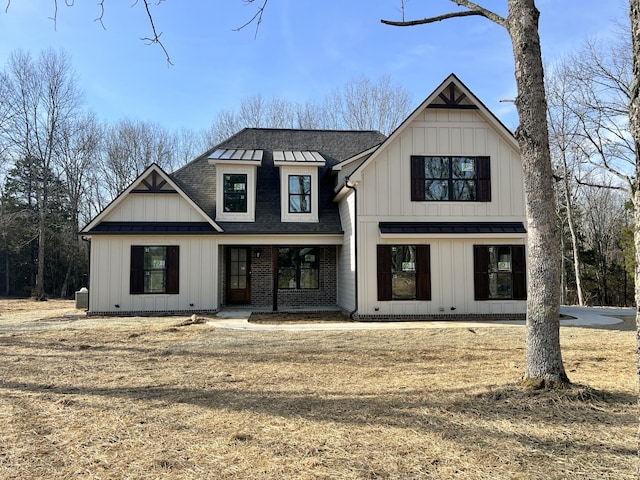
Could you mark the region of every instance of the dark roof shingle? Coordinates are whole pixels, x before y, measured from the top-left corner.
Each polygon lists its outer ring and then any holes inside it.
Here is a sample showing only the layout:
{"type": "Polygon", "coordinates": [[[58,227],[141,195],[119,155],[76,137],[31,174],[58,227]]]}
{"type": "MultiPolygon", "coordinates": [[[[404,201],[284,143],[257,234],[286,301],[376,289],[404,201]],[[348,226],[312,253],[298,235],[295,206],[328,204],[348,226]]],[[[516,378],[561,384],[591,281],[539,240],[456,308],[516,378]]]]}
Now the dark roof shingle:
{"type": "Polygon", "coordinates": [[[333,201],[335,181],[331,169],[335,164],[383,142],[386,137],[378,131],[271,129],[259,128],[248,128],[239,132],[172,174],[172,177],[180,186],[211,218],[215,218],[216,186],[215,166],[209,164],[207,157],[216,149],[245,149],[264,150],[262,165],[257,168],[256,207],[255,222],[218,222],[226,233],[342,233],[337,205],[333,201]],[[281,222],[280,209],[280,190],[279,171],[273,162],[273,152],[282,150],[291,151],[317,151],[327,160],[325,166],[319,168],[319,223],[281,222]]]}

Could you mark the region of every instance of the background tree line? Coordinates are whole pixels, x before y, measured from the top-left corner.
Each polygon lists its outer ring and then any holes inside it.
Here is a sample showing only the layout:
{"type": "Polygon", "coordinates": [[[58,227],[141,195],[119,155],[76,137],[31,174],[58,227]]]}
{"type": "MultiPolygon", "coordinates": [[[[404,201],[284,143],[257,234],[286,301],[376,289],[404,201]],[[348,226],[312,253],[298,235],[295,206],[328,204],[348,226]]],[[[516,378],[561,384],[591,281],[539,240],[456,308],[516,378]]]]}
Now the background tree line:
{"type": "Polygon", "coordinates": [[[74,73],[69,56],[63,51],[45,50],[35,56],[29,52],[17,51],[12,53],[0,74],[0,294],[7,296],[68,297],[88,281],[88,246],[76,232],[105,207],[152,163],[156,163],[168,172],[172,172],[244,127],[354,129],[374,129],[389,134],[409,112],[410,100],[408,92],[385,76],[375,83],[367,78],[357,79],[332,92],[322,102],[298,104],[278,97],[266,98],[258,95],[242,100],[237,110],[223,110],[215,115],[209,128],[198,131],[187,129],[172,132],[154,122],[124,118],[111,123],[102,121],[84,102],[82,89],[74,73]]]}
{"type": "MultiPolygon", "coordinates": [[[[36,56],[22,50],[12,53],[0,76],[0,294],[68,297],[87,282],[87,244],[78,237],[76,232],[111,201],[154,161],[170,173],[244,127],[377,129],[388,135],[408,114],[412,103],[408,92],[385,76],[376,82],[364,78],[353,80],[318,102],[295,103],[283,98],[256,95],[242,100],[236,110],[217,111],[208,129],[170,131],[155,122],[124,118],[111,123],[101,121],[85,102],[69,56],[63,51],[44,50],[36,56]]],[[[623,31],[617,41],[606,43],[590,39],[581,49],[546,69],[550,138],[557,182],[557,214],[562,236],[563,303],[601,305],[633,305],[634,280],[633,213],[630,198],[636,159],[628,118],[633,61],[628,31],[623,31]]]]}

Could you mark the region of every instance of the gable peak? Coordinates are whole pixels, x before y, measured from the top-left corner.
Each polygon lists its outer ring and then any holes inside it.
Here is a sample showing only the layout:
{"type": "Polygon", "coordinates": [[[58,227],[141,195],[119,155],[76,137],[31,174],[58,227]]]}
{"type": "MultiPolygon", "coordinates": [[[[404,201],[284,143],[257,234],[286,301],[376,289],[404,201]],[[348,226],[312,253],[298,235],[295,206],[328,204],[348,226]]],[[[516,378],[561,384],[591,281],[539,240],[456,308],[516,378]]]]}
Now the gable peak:
{"type": "Polygon", "coordinates": [[[428,108],[466,109],[478,109],[478,107],[474,101],[468,97],[459,84],[453,80],[448,81],[450,82],[445,82],[439,93],[427,107],[428,108]]]}

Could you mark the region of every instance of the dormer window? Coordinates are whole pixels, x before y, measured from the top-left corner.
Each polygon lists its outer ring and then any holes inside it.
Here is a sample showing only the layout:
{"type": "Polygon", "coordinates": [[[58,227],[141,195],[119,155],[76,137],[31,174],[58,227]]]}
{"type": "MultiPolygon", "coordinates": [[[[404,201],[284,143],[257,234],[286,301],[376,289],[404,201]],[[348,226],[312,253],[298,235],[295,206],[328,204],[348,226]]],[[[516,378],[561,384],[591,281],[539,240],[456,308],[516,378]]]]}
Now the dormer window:
{"type": "Polygon", "coordinates": [[[318,200],[319,168],[325,166],[326,162],[320,153],[309,151],[273,151],[274,165],[280,169],[281,201],[281,221],[286,222],[319,222],[318,200]]]}
{"type": "Polygon", "coordinates": [[[288,193],[289,197],[289,213],[311,213],[311,194],[312,190],[311,181],[311,175],[289,175],[289,189],[288,193]]]}
{"type": "Polygon", "coordinates": [[[209,158],[209,162],[216,166],[216,220],[236,222],[255,222],[256,185],[257,181],[257,167],[261,166],[263,150],[223,149],[218,149],[209,158]]]}
{"type": "Polygon", "coordinates": [[[247,174],[223,174],[223,182],[224,186],[223,199],[223,204],[224,212],[247,212],[247,174]]]}

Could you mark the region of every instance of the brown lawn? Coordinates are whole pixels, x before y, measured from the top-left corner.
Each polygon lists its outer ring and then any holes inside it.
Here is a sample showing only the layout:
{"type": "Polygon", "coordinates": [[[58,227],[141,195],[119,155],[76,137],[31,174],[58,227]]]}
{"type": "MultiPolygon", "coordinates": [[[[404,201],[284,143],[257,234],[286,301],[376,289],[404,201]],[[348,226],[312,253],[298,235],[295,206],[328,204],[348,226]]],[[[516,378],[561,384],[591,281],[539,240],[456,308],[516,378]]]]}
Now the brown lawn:
{"type": "Polygon", "coordinates": [[[59,317],[74,312],[72,302],[23,302],[2,300],[0,308],[0,478],[179,479],[636,479],[637,422],[634,331],[562,328],[565,364],[572,380],[598,390],[579,388],[568,391],[526,395],[514,387],[524,369],[524,331],[523,327],[311,332],[258,332],[215,329],[206,324],[180,325],[186,318],[79,319],[59,317]]]}

